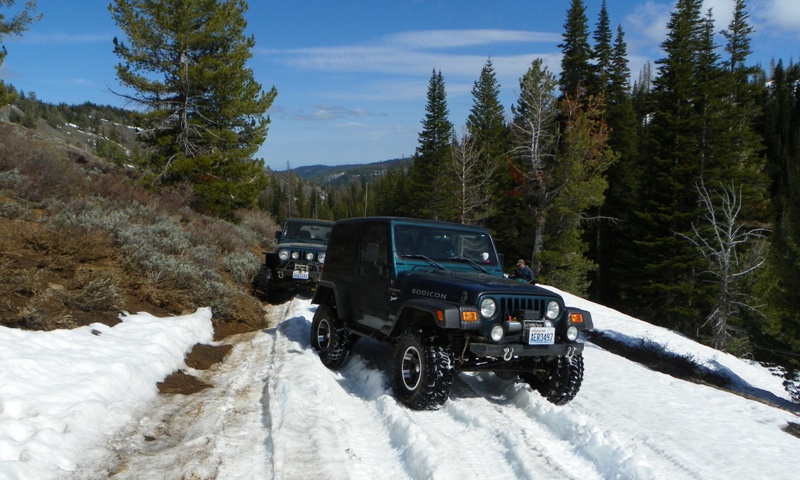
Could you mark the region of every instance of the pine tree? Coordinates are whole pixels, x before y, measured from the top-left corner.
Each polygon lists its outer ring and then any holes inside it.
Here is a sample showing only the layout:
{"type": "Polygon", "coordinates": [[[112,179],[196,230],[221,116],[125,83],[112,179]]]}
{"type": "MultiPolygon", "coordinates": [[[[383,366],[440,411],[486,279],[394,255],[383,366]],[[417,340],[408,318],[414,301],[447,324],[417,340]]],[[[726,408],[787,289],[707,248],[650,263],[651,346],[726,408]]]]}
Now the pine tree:
{"type": "MultiPolygon", "coordinates": [[[[466,122],[466,128],[470,138],[464,138],[460,143],[463,154],[470,150],[478,153],[478,159],[473,169],[484,178],[478,191],[472,190],[476,197],[481,199],[481,206],[475,209],[470,217],[469,222],[475,224],[484,224],[494,217],[492,208],[499,194],[498,184],[503,180],[499,176],[506,170],[499,167],[505,164],[505,159],[510,148],[508,127],[506,122],[504,109],[499,99],[500,88],[491,59],[488,59],[472,89],[473,104],[466,122]],[[469,144],[470,148],[463,150],[469,144]]],[[[462,161],[466,155],[461,155],[462,161]]]]}
{"type": "MultiPolygon", "coordinates": [[[[18,12],[8,19],[0,12],[0,64],[1,66],[8,52],[2,42],[5,37],[11,35],[20,35],[27,30],[31,23],[40,19],[42,14],[35,15],[36,4],[35,0],[27,0],[22,10],[18,12]]],[[[4,82],[0,80],[0,106],[13,102],[17,98],[13,87],[6,86],[4,82]]],[[[5,8],[11,8],[16,4],[16,0],[0,0],[0,7],[5,8]]]]}
{"type": "Polygon", "coordinates": [[[516,199],[518,250],[529,252],[533,269],[542,280],[580,295],[585,294],[588,283],[587,273],[595,266],[585,256],[587,247],[583,237],[582,222],[589,210],[602,204],[606,182],[603,174],[615,157],[607,146],[607,127],[603,118],[602,103],[597,99],[582,100],[568,96],[559,102],[555,95],[556,79],[543,64],[541,60],[537,58],[520,81],[520,98],[512,108],[514,116],[512,130],[514,142],[512,172],[516,185],[511,197],[516,199]]]}
{"type": "Polygon", "coordinates": [[[567,19],[564,25],[563,42],[558,45],[563,54],[561,64],[562,70],[559,77],[559,85],[563,95],[584,97],[584,91],[594,83],[590,61],[592,54],[592,50],[589,44],[588,21],[585,13],[586,8],[582,0],[572,0],[567,13],[567,19]]]}
{"type": "Polygon", "coordinates": [[[762,296],[766,301],[766,318],[757,318],[749,326],[754,339],[757,358],[778,363],[795,371],[800,369],[800,315],[800,271],[797,267],[800,263],[800,161],[800,95],[796,86],[800,79],[800,66],[790,64],[785,69],[780,59],[774,68],[769,87],[764,93],[764,110],[760,128],[765,140],[768,174],[771,180],[772,222],[773,231],[770,237],[770,249],[767,268],[762,272],[760,285],[762,296]]]}
{"type": "Polygon", "coordinates": [[[616,53],[612,44],[612,35],[610,27],[610,20],[608,14],[605,0],[601,4],[601,8],[593,37],[595,44],[592,50],[592,58],[594,62],[594,73],[592,79],[592,83],[587,88],[589,96],[602,96],[606,99],[612,80],[611,76],[616,53]]]}
{"type": "Polygon", "coordinates": [[[544,65],[541,59],[536,59],[520,80],[520,96],[516,104],[512,106],[512,135],[513,143],[511,172],[516,188],[509,193],[512,199],[517,199],[515,208],[507,210],[506,216],[513,221],[518,243],[514,246],[518,252],[528,252],[520,257],[531,261],[534,272],[538,275],[541,271],[541,263],[537,257],[544,247],[545,232],[547,225],[547,209],[556,193],[549,174],[554,163],[558,139],[557,119],[558,115],[556,92],[557,81],[554,75],[544,65]],[[525,235],[518,234],[526,231],[525,235]],[[533,242],[528,241],[532,236],[533,242]]]}
{"type": "Polygon", "coordinates": [[[657,62],[660,75],[654,80],[653,103],[642,149],[644,175],[641,194],[634,216],[631,234],[635,240],[630,250],[630,279],[621,294],[627,298],[627,307],[634,313],[648,320],[687,332],[693,329],[703,317],[698,309],[697,273],[702,267],[690,244],[676,234],[689,234],[692,221],[700,217],[694,185],[699,180],[702,169],[702,155],[697,136],[702,129],[702,121],[695,109],[698,103],[697,64],[702,23],[700,11],[702,0],[679,0],[668,24],[668,36],[662,46],[667,56],[657,62]]]}
{"type": "Polygon", "coordinates": [[[434,70],[430,80],[427,96],[426,113],[419,136],[419,142],[410,171],[409,199],[411,203],[411,215],[417,217],[444,220],[454,220],[456,216],[454,198],[449,193],[449,178],[440,174],[449,158],[454,125],[448,119],[449,111],[447,106],[444,79],[441,73],[434,70]]]}
{"type": "Polygon", "coordinates": [[[593,247],[589,255],[598,263],[591,289],[593,299],[608,305],[620,306],[622,286],[628,277],[628,260],[625,253],[634,239],[628,229],[632,221],[631,214],[637,202],[641,173],[638,163],[638,122],[634,111],[624,33],[620,25],[612,49],[606,92],[606,119],[609,129],[609,147],[618,154],[618,160],[607,170],[608,185],[605,202],[597,214],[599,220],[594,223],[593,247]]]}
{"type": "Polygon", "coordinates": [[[146,0],[115,0],[109,7],[112,17],[126,35],[129,43],[114,38],[114,51],[122,60],[117,66],[117,78],[131,93],[122,95],[145,108],[142,118],[146,131],[140,136],[152,153],[146,165],[152,175],[154,185],[189,182],[208,210],[221,215],[230,215],[235,209],[253,206],[259,191],[267,184],[262,162],[251,158],[266,138],[269,117],[264,115],[276,96],[275,88],[265,93],[254,79],[252,70],[245,65],[256,42],[252,36],[245,36],[247,3],[243,0],[168,0],[157,2],[146,0]]]}

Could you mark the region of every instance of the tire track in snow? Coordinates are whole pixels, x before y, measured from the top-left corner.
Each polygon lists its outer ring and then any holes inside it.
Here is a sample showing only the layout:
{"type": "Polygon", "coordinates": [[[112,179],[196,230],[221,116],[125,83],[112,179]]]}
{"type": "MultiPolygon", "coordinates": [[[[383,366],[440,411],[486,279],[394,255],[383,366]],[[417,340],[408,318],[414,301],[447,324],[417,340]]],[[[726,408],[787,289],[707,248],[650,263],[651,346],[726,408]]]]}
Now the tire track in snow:
{"type": "Polygon", "coordinates": [[[445,405],[448,413],[464,422],[481,425],[485,432],[484,437],[497,439],[506,449],[505,460],[515,468],[515,478],[558,478],[587,480],[604,478],[597,472],[592,463],[576,456],[570,443],[554,436],[548,428],[523,413],[512,403],[516,395],[528,396],[532,395],[526,387],[502,380],[488,373],[482,374],[461,374],[458,380],[466,387],[459,389],[465,392],[468,388],[473,394],[454,392],[462,397],[445,405]]]}
{"type": "Polygon", "coordinates": [[[270,440],[275,478],[288,479],[343,479],[406,478],[397,454],[390,444],[383,420],[378,417],[368,401],[342,388],[340,373],[327,370],[309,346],[310,320],[313,309],[293,309],[271,334],[274,338],[270,371],[264,396],[265,412],[271,433],[270,440]]]}
{"type": "Polygon", "coordinates": [[[392,445],[400,454],[406,472],[410,477],[441,480],[456,479],[509,478],[587,479],[601,478],[591,463],[575,455],[570,444],[556,437],[544,426],[532,420],[513,405],[504,406],[487,392],[501,390],[498,399],[516,390],[504,391],[502,382],[483,392],[475,392],[462,379],[469,379],[468,374],[459,376],[450,399],[441,410],[430,412],[413,411],[398,403],[392,396],[389,378],[391,348],[372,340],[361,339],[355,346],[353,357],[342,373],[342,386],[352,394],[366,397],[368,409],[376,408],[390,433],[392,445]],[[373,384],[369,389],[359,385],[361,381],[373,384]]]}
{"type": "Polygon", "coordinates": [[[107,448],[101,460],[92,455],[87,456],[87,463],[78,468],[71,478],[84,480],[106,478],[119,480],[149,478],[154,479],[192,478],[205,479],[224,478],[228,480],[260,478],[269,478],[265,447],[266,431],[262,425],[262,411],[260,403],[267,360],[262,347],[263,337],[259,331],[227,338],[224,343],[235,345],[224,362],[213,366],[207,371],[191,371],[213,387],[191,395],[160,395],[137,422],[111,436],[106,442],[107,448]]]}

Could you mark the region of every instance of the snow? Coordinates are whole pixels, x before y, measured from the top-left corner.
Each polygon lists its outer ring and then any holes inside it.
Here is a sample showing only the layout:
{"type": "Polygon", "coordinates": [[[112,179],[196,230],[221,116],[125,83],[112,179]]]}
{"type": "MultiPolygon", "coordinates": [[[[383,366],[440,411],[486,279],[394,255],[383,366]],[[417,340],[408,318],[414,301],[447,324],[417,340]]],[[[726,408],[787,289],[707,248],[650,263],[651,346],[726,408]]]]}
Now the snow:
{"type": "Polygon", "coordinates": [[[158,319],[147,314],[127,315],[113,329],[99,324],[68,331],[30,332],[0,327],[0,479],[137,479],[141,478],[296,479],[589,479],[663,479],[796,478],[800,463],[796,454],[800,441],[782,430],[789,422],[800,423],[780,380],[765,368],[707,348],[686,338],[560,291],[569,305],[591,310],[596,329],[617,339],[637,343],[643,339],[727,373],[749,398],[660,374],[588,343],[585,352],[585,380],[577,398],[565,406],[554,406],[526,386],[504,381],[489,373],[458,375],[449,401],[438,411],[420,412],[407,409],[392,397],[387,347],[373,340],[360,339],[347,366],[338,372],[325,369],[309,345],[310,324],[315,307],[301,298],[271,308],[279,322],[276,327],[225,339],[233,348],[224,362],[202,372],[185,367],[183,356],[196,343],[212,343],[211,310],[201,309],[191,315],[158,319]],[[158,395],[156,383],[180,368],[215,386],[192,395],[158,395]],[[759,397],[788,408],[770,406],[759,397]]]}

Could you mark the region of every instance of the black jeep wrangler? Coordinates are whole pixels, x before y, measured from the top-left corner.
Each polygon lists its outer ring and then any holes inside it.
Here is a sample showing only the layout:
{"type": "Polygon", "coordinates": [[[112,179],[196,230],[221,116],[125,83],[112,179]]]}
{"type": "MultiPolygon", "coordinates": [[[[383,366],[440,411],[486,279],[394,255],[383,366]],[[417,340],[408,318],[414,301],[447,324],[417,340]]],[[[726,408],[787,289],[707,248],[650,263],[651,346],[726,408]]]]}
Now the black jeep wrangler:
{"type": "Polygon", "coordinates": [[[565,306],[561,296],[544,288],[505,277],[490,233],[482,228],[442,222],[400,218],[377,217],[342,220],[335,224],[328,247],[325,268],[312,302],[318,305],[311,327],[310,342],[328,368],[337,369],[345,366],[355,342],[361,337],[373,337],[394,346],[392,380],[395,397],[412,409],[438,409],[447,399],[456,374],[468,371],[490,371],[503,378],[527,383],[550,401],[559,405],[569,402],[578,393],[583,377],[583,344],[578,342],[580,331],[593,328],[590,312],[565,306]]]}
{"type": "Polygon", "coordinates": [[[276,291],[301,288],[313,290],[319,280],[325,260],[326,248],[334,222],[321,220],[297,219],[288,219],[285,223],[282,230],[276,231],[275,236],[278,241],[276,252],[265,252],[265,262],[260,268],[253,281],[252,286],[254,295],[267,301],[271,301],[276,291]]]}

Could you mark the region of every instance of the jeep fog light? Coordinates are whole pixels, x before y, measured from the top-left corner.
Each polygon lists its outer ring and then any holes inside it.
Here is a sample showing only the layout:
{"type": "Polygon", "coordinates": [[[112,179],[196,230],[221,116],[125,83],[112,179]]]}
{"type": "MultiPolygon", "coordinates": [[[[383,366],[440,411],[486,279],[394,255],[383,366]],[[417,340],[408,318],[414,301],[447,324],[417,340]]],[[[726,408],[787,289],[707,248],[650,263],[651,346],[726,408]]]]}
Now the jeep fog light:
{"type": "Polygon", "coordinates": [[[485,318],[492,318],[495,314],[497,310],[496,303],[493,299],[489,298],[485,298],[487,299],[482,300],[480,304],[480,309],[481,315],[485,318]]]}
{"type": "Polygon", "coordinates": [[[291,258],[294,260],[300,259],[299,258],[299,252],[295,251],[294,250],[291,254],[291,258]]]}
{"type": "Polygon", "coordinates": [[[314,253],[310,252],[309,251],[306,255],[306,260],[309,261],[313,261],[314,259],[314,253]]]}
{"type": "Polygon", "coordinates": [[[568,340],[571,341],[575,341],[578,337],[578,329],[574,326],[570,326],[567,330],[566,335],[568,340]]]}
{"type": "Polygon", "coordinates": [[[284,249],[279,251],[279,257],[281,261],[286,261],[289,259],[289,255],[290,255],[288,250],[287,250],[284,249]]]}
{"type": "Polygon", "coordinates": [[[560,308],[558,302],[554,301],[550,301],[547,306],[546,315],[547,318],[553,320],[559,316],[560,312],[560,308]]]}
{"type": "Polygon", "coordinates": [[[324,253],[326,252],[323,252],[318,255],[318,262],[320,263],[324,263],[326,254],[324,253]]]}
{"type": "Polygon", "coordinates": [[[496,325],[492,327],[490,334],[491,338],[494,342],[498,342],[502,339],[504,335],[504,331],[502,326],[500,325],[496,325]]]}

